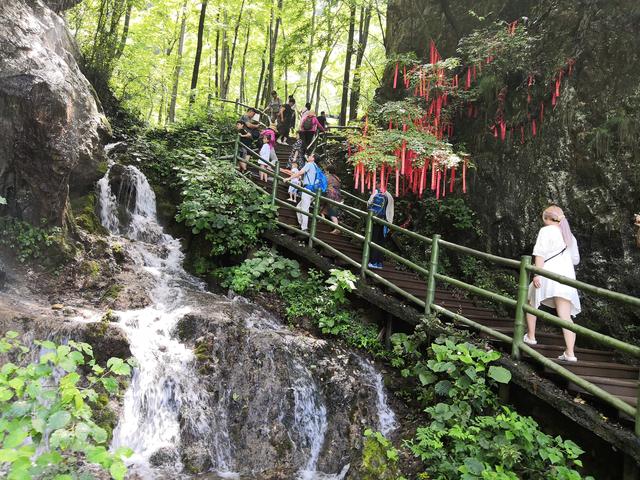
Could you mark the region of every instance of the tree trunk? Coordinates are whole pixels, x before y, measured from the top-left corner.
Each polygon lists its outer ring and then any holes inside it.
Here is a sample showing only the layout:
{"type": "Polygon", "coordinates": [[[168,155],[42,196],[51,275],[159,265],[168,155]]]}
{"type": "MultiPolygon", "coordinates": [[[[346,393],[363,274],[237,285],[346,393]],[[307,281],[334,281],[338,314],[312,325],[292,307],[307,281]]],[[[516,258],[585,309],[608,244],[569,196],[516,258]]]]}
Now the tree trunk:
{"type": "Polygon", "coordinates": [[[358,47],[354,72],[353,82],[350,99],[350,107],[349,120],[353,120],[357,118],[360,97],[361,81],[361,68],[368,41],[370,21],[372,12],[370,3],[364,9],[361,15],[359,33],[359,37],[358,47]]]}
{"type": "Polygon", "coordinates": [[[246,99],[246,89],[245,85],[246,81],[246,58],[248,49],[250,33],[250,26],[251,25],[247,24],[246,36],[242,59],[241,70],[240,83],[239,92],[240,102],[245,103],[246,99]]]}
{"type": "Polygon", "coordinates": [[[382,15],[380,11],[380,6],[379,8],[378,0],[374,0],[376,1],[376,12],[379,24],[382,37],[382,43],[386,50],[387,45],[386,36],[386,32],[384,23],[382,19],[382,15]]]}
{"type": "Polygon", "coordinates": [[[195,101],[197,94],[196,92],[198,81],[200,66],[203,44],[203,39],[204,27],[206,16],[206,12],[208,0],[202,0],[201,9],[199,20],[197,36],[197,44],[192,75],[189,102],[189,107],[191,107],[195,101]]]}
{"type": "Polygon", "coordinates": [[[339,119],[339,125],[346,125],[348,100],[350,76],[351,60],[353,49],[356,9],[355,4],[350,6],[350,14],[348,38],[346,55],[344,72],[340,114],[339,119]]]}
{"type": "Polygon", "coordinates": [[[245,4],[245,0],[242,0],[241,6],[238,15],[234,30],[234,35],[233,39],[231,53],[227,65],[226,75],[224,84],[225,86],[223,94],[222,95],[224,99],[227,96],[230,83],[232,70],[234,62],[239,29],[243,13],[244,6],[245,4]]]}
{"type": "Polygon", "coordinates": [[[222,23],[221,51],[219,57],[220,63],[219,67],[220,85],[220,90],[219,92],[220,98],[226,98],[226,94],[227,88],[225,84],[226,65],[228,56],[228,39],[227,35],[228,13],[226,9],[227,8],[223,8],[222,23]]]}
{"type": "Polygon", "coordinates": [[[270,27],[270,41],[269,58],[267,80],[264,85],[262,104],[266,104],[270,98],[270,94],[274,89],[274,80],[275,58],[277,42],[279,34],[279,28],[281,21],[281,17],[283,4],[283,0],[277,0],[277,6],[275,10],[272,9],[272,18],[271,23],[276,23],[272,31],[270,27]]]}
{"type": "Polygon", "coordinates": [[[115,59],[119,59],[123,54],[128,36],[130,24],[132,9],[133,5],[132,0],[128,0],[127,9],[125,15],[123,30],[120,41],[116,50],[115,55],[115,59]]]}
{"type": "Polygon", "coordinates": [[[220,33],[220,28],[219,24],[220,20],[220,12],[218,11],[216,18],[216,30],[215,49],[214,53],[215,61],[214,80],[215,90],[215,94],[219,97],[220,90],[219,69],[219,55],[220,33]]]}
{"type": "Polygon", "coordinates": [[[168,121],[170,123],[174,123],[175,121],[176,106],[179,86],[179,82],[182,68],[182,59],[184,47],[184,43],[186,30],[187,0],[185,0],[182,9],[182,16],[178,49],[176,65],[174,70],[172,91],[171,96],[171,101],[169,110],[168,121]]]}
{"type": "Polygon", "coordinates": [[[315,34],[316,5],[316,0],[312,0],[312,7],[311,30],[307,63],[306,91],[306,98],[307,102],[311,102],[311,73],[313,54],[315,34]]]}
{"type": "Polygon", "coordinates": [[[265,57],[267,53],[268,45],[270,38],[270,29],[268,26],[265,45],[261,59],[261,67],[257,89],[256,93],[255,104],[254,106],[258,106],[261,96],[265,70],[266,66],[265,57]]]}

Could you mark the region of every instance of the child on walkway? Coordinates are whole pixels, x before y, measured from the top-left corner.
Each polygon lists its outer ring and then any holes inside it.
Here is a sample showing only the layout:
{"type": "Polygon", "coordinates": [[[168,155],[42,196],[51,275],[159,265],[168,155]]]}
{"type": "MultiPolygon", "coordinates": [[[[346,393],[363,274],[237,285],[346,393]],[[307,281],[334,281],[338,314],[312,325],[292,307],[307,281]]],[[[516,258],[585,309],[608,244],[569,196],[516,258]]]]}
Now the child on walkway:
{"type": "MultiPolygon", "coordinates": [[[[272,171],[272,166],[270,162],[271,152],[272,148],[269,142],[270,140],[268,136],[262,136],[263,144],[260,151],[260,159],[258,162],[259,166],[263,168],[272,171]]],[[[266,183],[268,180],[268,173],[260,170],[259,175],[259,180],[266,183]]]]}
{"type": "MultiPolygon", "coordinates": [[[[294,203],[298,201],[298,189],[294,185],[290,185],[288,189],[289,201],[294,203]]],[[[291,175],[292,177],[299,172],[298,165],[296,161],[292,161],[291,166],[291,175]]],[[[296,177],[297,178],[292,178],[290,183],[297,185],[301,184],[300,183],[300,178],[296,177]]]]}

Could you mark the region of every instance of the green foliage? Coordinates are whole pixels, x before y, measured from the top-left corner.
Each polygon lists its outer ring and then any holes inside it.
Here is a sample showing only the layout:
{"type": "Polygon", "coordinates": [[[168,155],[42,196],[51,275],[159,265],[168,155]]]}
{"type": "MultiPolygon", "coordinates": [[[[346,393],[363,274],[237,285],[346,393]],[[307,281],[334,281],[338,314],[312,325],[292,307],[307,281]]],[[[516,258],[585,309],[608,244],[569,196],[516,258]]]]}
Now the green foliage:
{"type": "Polygon", "coordinates": [[[4,197],[0,196],[0,205],[6,205],[7,203],[6,199],[4,197]]]}
{"type": "Polygon", "coordinates": [[[110,358],[105,369],[96,363],[91,345],[70,341],[65,345],[58,345],[50,341],[36,341],[32,352],[19,341],[17,332],[8,332],[0,341],[0,354],[10,355],[18,361],[5,363],[0,370],[0,465],[8,468],[8,480],[18,480],[34,478],[52,478],[58,480],[78,478],[81,460],[99,465],[116,480],[124,479],[127,469],[122,460],[133,453],[129,448],[120,448],[114,452],[108,450],[108,432],[94,421],[92,410],[99,407],[99,391],[105,391],[110,395],[118,395],[119,387],[118,377],[130,376],[131,365],[119,358],[110,358]],[[39,359],[30,363],[21,360],[40,352],[39,359]],[[81,370],[89,372],[86,377],[81,375],[81,370]]]}
{"type": "Polygon", "coordinates": [[[16,250],[18,260],[23,263],[43,258],[51,247],[62,242],[62,229],[55,227],[46,229],[35,227],[28,223],[20,221],[10,217],[0,217],[0,230],[4,233],[0,237],[0,244],[16,250]]]}
{"type": "Polygon", "coordinates": [[[238,266],[222,269],[217,272],[218,276],[223,279],[222,286],[230,288],[241,295],[248,291],[256,291],[265,290],[270,292],[285,288],[291,281],[301,277],[299,262],[277,255],[275,251],[267,249],[262,249],[238,266]]]}
{"type": "Polygon", "coordinates": [[[394,448],[391,442],[381,433],[367,428],[364,433],[363,457],[362,464],[359,472],[362,476],[362,480],[405,480],[401,475],[398,465],[399,455],[398,450],[394,448]]]}
{"type": "Polygon", "coordinates": [[[342,304],[347,302],[346,294],[352,292],[356,287],[355,283],[358,279],[350,270],[330,269],[330,277],[325,281],[329,286],[329,290],[333,292],[333,296],[337,303],[342,304]]]}
{"type": "Polygon", "coordinates": [[[271,205],[269,197],[258,192],[252,185],[239,175],[230,163],[209,163],[197,169],[180,169],[180,178],[185,186],[182,191],[183,201],[179,207],[176,219],[192,229],[193,234],[203,234],[210,245],[210,255],[215,256],[241,253],[256,244],[262,232],[274,227],[276,208],[271,205]]]}
{"type": "Polygon", "coordinates": [[[414,378],[417,385],[415,392],[430,420],[428,424],[418,428],[414,438],[404,442],[405,447],[423,463],[425,478],[452,479],[497,479],[502,480],[523,478],[539,480],[550,478],[559,479],[582,479],[581,475],[574,469],[582,466],[579,457],[583,452],[575,443],[558,437],[553,438],[541,431],[533,419],[523,416],[500,404],[495,390],[498,384],[508,383],[512,377],[508,369],[492,364],[501,357],[497,351],[478,348],[471,344],[441,337],[424,352],[429,338],[420,326],[414,335],[396,334],[392,337],[394,348],[393,365],[399,367],[404,376],[414,378]]]}
{"type": "Polygon", "coordinates": [[[378,337],[378,332],[375,325],[363,323],[354,311],[346,295],[355,288],[355,276],[349,271],[333,269],[328,279],[323,274],[314,270],[309,270],[305,276],[301,274],[298,263],[280,256],[272,250],[260,250],[251,258],[246,260],[239,266],[217,270],[216,274],[223,286],[232,288],[238,293],[266,291],[277,293],[285,305],[285,315],[289,321],[309,320],[325,334],[340,337],[352,346],[367,350],[376,355],[385,356],[385,351],[378,337]]]}

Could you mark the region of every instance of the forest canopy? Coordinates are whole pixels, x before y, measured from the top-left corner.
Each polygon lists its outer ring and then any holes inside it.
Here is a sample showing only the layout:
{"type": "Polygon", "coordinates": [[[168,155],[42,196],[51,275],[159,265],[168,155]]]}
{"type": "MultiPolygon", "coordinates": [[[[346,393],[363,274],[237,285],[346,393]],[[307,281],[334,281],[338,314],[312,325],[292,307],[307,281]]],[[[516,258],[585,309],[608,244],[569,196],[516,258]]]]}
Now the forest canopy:
{"type": "Polygon", "coordinates": [[[294,94],[300,108],[309,100],[315,110],[325,110],[328,114],[353,119],[372,99],[385,65],[384,32],[386,3],[379,0],[255,0],[85,0],[66,14],[67,22],[83,53],[87,75],[102,98],[110,89],[118,102],[152,125],[164,125],[210,108],[217,98],[234,100],[264,108],[268,103],[271,90],[276,90],[282,100],[294,94]]]}

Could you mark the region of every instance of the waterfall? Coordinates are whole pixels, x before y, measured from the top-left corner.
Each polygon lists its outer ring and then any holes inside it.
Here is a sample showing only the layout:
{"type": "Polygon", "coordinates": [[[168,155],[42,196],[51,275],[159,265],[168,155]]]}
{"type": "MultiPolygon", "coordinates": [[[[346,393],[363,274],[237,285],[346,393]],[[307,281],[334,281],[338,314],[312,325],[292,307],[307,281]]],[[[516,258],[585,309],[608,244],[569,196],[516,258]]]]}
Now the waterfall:
{"type": "Polygon", "coordinates": [[[370,362],[362,359],[360,362],[363,368],[371,382],[370,386],[375,390],[377,404],[378,420],[378,430],[385,436],[392,432],[396,427],[396,423],[395,414],[388,404],[384,386],[382,374],[376,370],[370,362]]]}
{"type": "MultiPolygon", "coordinates": [[[[157,220],[155,195],[143,173],[135,167],[118,165],[117,179],[110,177],[114,164],[97,185],[100,220],[112,234],[128,238],[129,252],[136,263],[153,278],[153,288],[150,294],[151,304],[143,309],[114,312],[120,326],[127,335],[132,353],[137,361],[118,424],[113,433],[112,447],[127,446],[134,450],[130,468],[141,478],[191,478],[184,475],[181,453],[195,444],[206,458],[207,469],[215,472],[214,478],[240,478],[238,472],[251,478],[259,478],[256,473],[274,467],[261,459],[250,459],[239,446],[238,424],[247,422],[257,430],[246,432],[253,437],[263,434],[265,443],[271,440],[266,418],[269,412],[256,411],[251,418],[238,417],[238,392],[252,392],[264,399],[271,412],[271,429],[283,431],[293,447],[290,462],[295,466],[299,480],[342,480],[350,467],[344,462],[330,469],[341,472],[329,474],[318,471],[320,464],[327,463],[323,453],[331,423],[327,410],[327,402],[317,381],[317,372],[307,365],[306,349],[321,341],[292,332],[262,310],[244,316],[241,327],[246,334],[245,345],[223,343],[230,325],[222,325],[215,337],[217,350],[210,352],[214,365],[205,378],[198,372],[194,352],[175,334],[178,323],[200,306],[196,303],[205,298],[215,310],[230,304],[234,312],[255,308],[241,297],[221,299],[206,292],[203,284],[184,270],[180,242],[164,232],[157,220]],[[264,368],[263,377],[247,382],[245,372],[234,355],[244,348],[240,359],[257,362],[251,368],[264,368]],[[204,380],[217,388],[205,389],[204,380]],[[265,381],[270,374],[274,376],[270,383],[265,381]]],[[[387,434],[395,424],[394,414],[387,405],[381,377],[370,363],[362,361],[357,374],[371,384],[370,397],[377,407],[380,431],[387,434]]]]}
{"type": "MultiPolygon", "coordinates": [[[[131,350],[138,364],[124,398],[124,407],[119,423],[114,431],[113,448],[125,445],[135,450],[133,463],[143,471],[147,469],[152,454],[165,449],[175,452],[175,469],[181,468],[177,453],[180,446],[181,429],[188,428],[202,438],[214,437],[211,419],[215,417],[210,400],[203,389],[199,388],[200,381],[194,367],[195,358],[191,350],[172,335],[176,324],[190,309],[182,304],[184,287],[203,291],[204,285],[182,269],[183,256],[179,241],[164,233],[157,222],[155,196],[146,178],[136,167],[126,166],[122,175],[122,182],[117,195],[112,194],[108,172],[98,183],[101,221],[114,234],[123,233],[132,240],[140,240],[133,244],[137,259],[155,279],[155,287],[150,293],[153,304],[145,309],[115,313],[129,340],[131,350]],[[121,225],[117,213],[122,204],[129,214],[129,225],[121,225]],[[154,246],[144,243],[150,239],[156,240],[154,246]]],[[[230,469],[231,455],[229,442],[216,442],[210,448],[217,461],[215,467],[224,472],[230,469]]]]}

